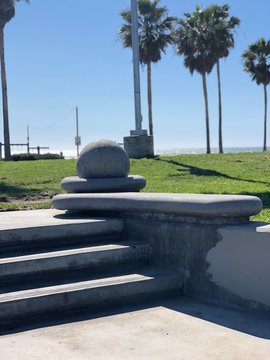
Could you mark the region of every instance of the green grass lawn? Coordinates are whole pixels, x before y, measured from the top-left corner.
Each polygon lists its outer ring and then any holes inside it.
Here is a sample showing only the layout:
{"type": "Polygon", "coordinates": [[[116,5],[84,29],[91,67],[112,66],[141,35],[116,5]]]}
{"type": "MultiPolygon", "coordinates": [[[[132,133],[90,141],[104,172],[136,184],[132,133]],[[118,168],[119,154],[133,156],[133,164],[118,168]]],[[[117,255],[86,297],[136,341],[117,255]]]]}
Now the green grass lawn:
{"type": "MultiPolygon", "coordinates": [[[[270,221],[270,153],[244,153],[240,154],[228,154],[164,156],[153,159],[131,160],[131,174],[141,174],[147,179],[147,186],[143,191],[154,192],[228,194],[249,194],[258,196],[262,199],[264,206],[262,213],[253,218],[257,220],[270,221]]],[[[62,177],[76,175],[76,160],[39,160],[41,161],[17,162],[0,162],[0,211],[23,209],[46,208],[50,207],[50,199],[56,194],[61,193],[60,182],[62,177]]]]}

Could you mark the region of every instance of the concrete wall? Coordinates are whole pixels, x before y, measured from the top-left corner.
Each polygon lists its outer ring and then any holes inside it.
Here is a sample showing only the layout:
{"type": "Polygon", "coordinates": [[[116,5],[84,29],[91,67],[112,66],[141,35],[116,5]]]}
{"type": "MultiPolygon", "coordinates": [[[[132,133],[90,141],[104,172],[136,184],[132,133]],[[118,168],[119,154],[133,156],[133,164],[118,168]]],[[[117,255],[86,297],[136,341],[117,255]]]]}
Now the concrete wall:
{"type": "Polygon", "coordinates": [[[270,227],[262,224],[254,223],[247,225],[229,226],[218,229],[221,239],[217,245],[208,252],[206,260],[209,264],[208,272],[213,283],[217,286],[222,288],[238,297],[248,300],[251,307],[257,307],[257,302],[270,307],[270,227]]]}
{"type": "Polygon", "coordinates": [[[169,266],[184,274],[184,294],[214,302],[270,312],[270,224],[261,224],[249,222],[249,217],[261,212],[262,206],[260,199],[250,196],[227,195],[135,193],[121,193],[93,194],[69,194],[55,196],[52,204],[58,209],[74,211],[90,211],[91,215],[123,218],[125,224],[124,229],[127,238],[143,239],[149,241],[152,245],[152,253],[151,262],[160,266],[169,266]]]}
{"type": "Polygon", "coordinates": [[[128,154],[130,158],[136,158],[138,159],[146,157],[153,157],[154,155],[154,151],[153,136],[126,136],[128,137],[124,137],[124,148],[125,150],[128,154]]]}
{"type": "Polygon", "coordinates": [[[151,242],[153,248],[151,260],[153,264],[172,267],[177,271],[183,272],[185,279],[184,293],[189,296],[226,306],[235,306],[270,313],[270,224],[256,223],[229,225],[207,224],[194,222],[189,223],[178,221],[172,221],[164,219],[150,219],[146,220],[133,218],[125,219],[125,231],[127,237],[143,238],[151,242]]]}

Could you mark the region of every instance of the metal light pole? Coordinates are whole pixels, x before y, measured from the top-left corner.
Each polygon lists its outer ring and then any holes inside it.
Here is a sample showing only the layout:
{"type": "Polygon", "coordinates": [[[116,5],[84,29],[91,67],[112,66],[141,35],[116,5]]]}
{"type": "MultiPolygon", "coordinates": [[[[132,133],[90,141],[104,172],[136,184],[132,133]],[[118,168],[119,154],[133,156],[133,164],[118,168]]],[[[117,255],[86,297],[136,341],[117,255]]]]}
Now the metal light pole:
{"type": "Polygon", "coordinates": [[[131,159],[132,158],[154,157],[153,136],[147,136],[147,130],[142,129],[141,101],[140,84],[140,62],[139,45],[138,22],[138,5],[137,0],[131,0],[131,16],[132,38],[133,62],[134,86],[135,114],[135,130],[130,130],[130,136],[124,137],[124,148],[131,159]]]}
{"type": "Polygon", "coordinates": [[[142,129],[142,123],[141,104],[140,81],[140,72],[139,49],[138,25],[138,7],[137,0],[131,0],[131,15],[132,35],[132,39],[133,61],[134,85],[134,89],[135,111],[135,126],[136,130],[131,130],[131,135],[147,135],[147,131],[142,129]]]}

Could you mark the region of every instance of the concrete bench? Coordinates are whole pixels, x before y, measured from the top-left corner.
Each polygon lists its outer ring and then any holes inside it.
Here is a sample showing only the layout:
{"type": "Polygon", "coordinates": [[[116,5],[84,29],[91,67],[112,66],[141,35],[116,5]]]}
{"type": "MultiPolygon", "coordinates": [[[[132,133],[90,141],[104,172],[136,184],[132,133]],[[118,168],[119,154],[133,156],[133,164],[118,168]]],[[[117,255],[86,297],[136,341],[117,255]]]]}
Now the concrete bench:
{"type": "Polygon", "coordinates": [[[107,214],[120,216],[124,217],[128,216],[143,217],[172,217],[175,219],[183,219],[186,221],[203,221],[216,222],[216,221],[232,223],[237,222],[247,222],[250,216],[257,214],[262,210],[262,203],[259,198],[252,196],[230,195],[181,194],[155,193],[120,193],[92,194],[68,194],[58,195],[54,197],[52,203],[54,208],[61,210],[78,211],[86,211],[98,214],[107,214]]]}

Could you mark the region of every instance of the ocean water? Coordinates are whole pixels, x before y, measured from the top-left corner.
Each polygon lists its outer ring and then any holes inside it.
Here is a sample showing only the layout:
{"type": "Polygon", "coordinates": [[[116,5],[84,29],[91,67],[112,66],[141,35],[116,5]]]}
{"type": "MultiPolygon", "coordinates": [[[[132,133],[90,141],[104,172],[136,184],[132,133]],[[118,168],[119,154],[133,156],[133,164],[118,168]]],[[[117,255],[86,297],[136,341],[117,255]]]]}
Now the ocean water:
{"type": "MultiPolygon", "coordinates": [[[[170,155],[189,154],[205,154],[206,152],[206,148],[173,148],[171,149],[156,149],[156,154],[165,155],[170,155]]],[[[234,153],[253,152],[260,152],[262,151],[262,147],[225,147],[224,149],[224,153],[234,153]]],[[[219,153],[219,148],[211,148],[211,153],[219,153]]]]}
{"type": "MultiPolygon", "coordinates": [[[[162,155],[168,155],[191,154],[205,154],[207,149],[203,148],[170,148],[164,149],[160,148],[156,148],[155,150],[155,154],[162,155]]],[[[260,152],[262,151],[262,147],[225,147],[224,149],[224,153],[232,153],[253,152],[260,152]]],[[[47,152],[60,154],[60,152],[63,152],[64,158],[69,159],[76,158],[76,149],[60,149],[50,148],[49,150],[45,151],[41,151],[41,153],[47,152]]],[[[13,150],[12,148],[12,154],[23,152],[22,150],[14,148],[13,150]]],[[[211,148],[211,153],[218,153],[220,149],[216,148],[211,148]]]]}
{"type": "MultiPolygon", "coordinates": [[[[169,155],[190,154],[205,154],[207,149],[203,148],[181,148],[161,149],[157,148],[156,150],[155,148],[155,154],[162,155],[169,155]]],[[[224,153],[232,153],[253,152],[260,152],[262,151],[262,147],[227,147],[229,148],[224,148],[224,153]]],[[[68,149],[70,150],[62,150],[63,154],[66,159],[76,158],[76,150],[72,150],[68,149]]],[[[218,153],[220,149],[216,148],[211,148],[211,152],[214,153],[218,153]]],[[[56,153],[60,153],[60,150],[53,150],[53,149],[49,152],[56,153]]]]}

